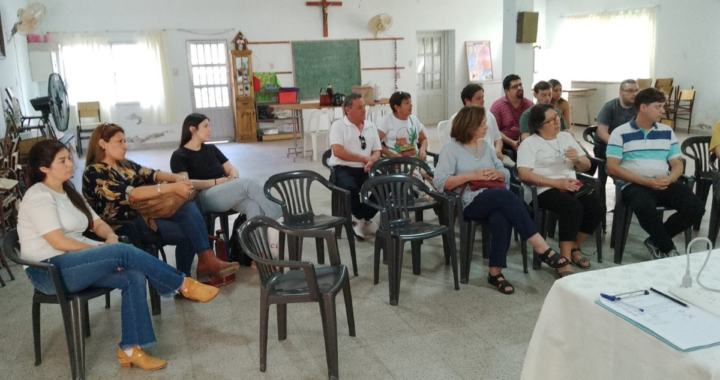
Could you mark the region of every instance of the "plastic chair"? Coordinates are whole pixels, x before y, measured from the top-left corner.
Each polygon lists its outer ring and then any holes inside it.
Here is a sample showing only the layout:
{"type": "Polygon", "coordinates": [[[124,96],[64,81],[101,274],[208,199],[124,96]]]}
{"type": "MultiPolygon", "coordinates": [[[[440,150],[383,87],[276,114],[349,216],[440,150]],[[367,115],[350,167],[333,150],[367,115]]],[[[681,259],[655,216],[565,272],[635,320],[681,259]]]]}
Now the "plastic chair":
{"type": "MultiPolygon", "coordinates": [[[[610,247],[614,249],[614,263],[621,264],[623,254],[632,219],[633,211],[632,207],[624,202],[622,195],[622,188],[628,183],[622,180],[614,179],[616,190],[616,202],[614,210],[613,223],[611,233],[611,243],[610,247]]],[[[692,189],[694,182],[693,178],[682,175],[678,180],[682,182],[692,189]]],[[[692,238],[692,226],[684,232],[686,242],[686,246],[692,238]]],[[[671,209],[661,206],[657,206],[656,209],[661,216],[664,211],[670,211],[671,209]]]]}
{"type": "Polygon", "coordinates": [[[332,231],[292,229],[283,224],[264,216],[255,216],[241,226],[241,244],[246,253],[256,262],[261,281],[260,314],[260,372],[266,372],[269,307],[273,304],[277,305],[278,340],[285,340],[287,336],[287,303],[318,302],[321,313],[328,371],[328,378],[339,378],[339,366],[337,336],[336,307],[335,297],[342,290],[344,298],[350,336],[355,337],[355,326],[351,292],[348,272],[346,266],[341,264],[337,243],[332,231]],[[314,238],[327,243],[330,266],[317,268],[310,262],[302,261],[302,252],[298,251],[290,260],[277,260],[272,256],[267,235],[267,228],[273,228],[288,236],[293,236],[296,241],[305,238],[314,238]],[[284,272],[285,267],[291,271],[284,272]]]}
{"type": "Polygon", "coordinates": [[[440,142],[441,147],[445,145],[447,141],[447,136],[451,135],[450,134],[450,130],[452,126],[447,119],[443,121],[440,121],[437,125],[438,135],[440,142]]]}
{"type": "Polygon", "coordinates": [[[72,375],[72,379],[85,379],[85,338],[90,336],[89,314],[87,304],[89,300],[104,295],[106,303],[105,308],[110,308],[110,292],[114,289],[106,288],[90,288],[74,293],[66,293],[59,271],[52,264],[21,259],[18,255],[20,248],[18,235],[16,229],[11,229],[5,237],[3,244],[3,250],[10,260],[18,264],[49,271],[57,294],[53,295],[46,294],[35,289],[32,304],[32,318],[35,360],[35,366],[42,364],[40,341],[40,304],[60,304],[65,330],[72,375]]]}
{"type": "MultiPolygon", "coordinates": [[[[608,176],[606,168],[606,161],[600,158],[587,156],[597,167],[597,177],[600,182],[600,185],[597,191],[603,205],[606,205],[606,191],[605,186],[608,176]]],[[[583,132],[583,140],[594,146],[595,144],[594,138],[597,133],[597,126],[593,125],[586,128],[583,132]]],[[[602,229],[604,233],[606,233],[607,225],[606,216],[602,221],[602,229]]]]}
{"type": "Polygon", "coordinates": [[[371,121],[377,125],[382,117],[393,112],[389,105],[379,105],[377,106],[371,106],[373,107],[368,106],[370,111],[367,114],[366,119],[371,121]]]}
{"type": "MultiPolygon", "coordinates": [[[[334,185],[319,174],[308,170],[297,171],[275,174],[268,179],[264,186],[264,192],[267,198],[281,206],[283,213],[283,224],[293,229],[310,230],[322,230],[344,226],[347,233],[354,275],[358,276],[354,235],[352,231],[352,225],[350,192],[334,185]],[[314,182],[318,182],[327,189],[337,194],[339,204],[333,215],[315,214],[310,197],[311,186],[314,182]],[[272,192],[273,188],[281,198],[276,198],[272,192]]],[[[321,238],[316,238],[318,263],[324,264],[324,246],[321,238]]],[[[291,253],[296,250],[300,250],[302,246],[302,237],[288,239],[291,253]]],[[[279,247],[279,253],[282,260],[284,252],[284,235],[280,232],[279,247]]]]}
{"type": "MultiPolygon", "coordinates": [[[[379,272],[380,249],[384,249],[388,257],[388,268],[390,305],[398,306],[400,283],[404,245],[405,241],[415,242],[442,235],[445,258],[447,264],[449,258],[453,272],[455,289],[459,291],[458,274],[454,229],[454,198],[434,192],[421,181],[413,177],[400,174],[390,174],[370,178],[362,185],[361,194],[362,202],[380,211],[381,217],[380,227],[376,234],[374,261],[374,283],[378,284],[379,272]],[[433,198],[437,204],[440,225],[434,225],[420,221],[416,222],[411,222],[409,215],[415,205],[417,192],[426,194],[433,198]]],[[[417,275],[420,271],[420,256],[419,245],[413,243],[413,273],[417,275]]]]}
{"type": "MultiPolygon", "coordinates": [[[[695,195],[705,204],[712,185],[713,174],[711,166],[711,153],[709,150],[709,145],[711,140],[711,136],[698,136],[694,137],[689,137],[682,143],[681,147],[682,153],[693,160],[695,169],[693,176],[695,184],[695,195]]],[[[694,230],[698,231],[700,227],[700,221],[694,226],[694,230]]]]}
{"type": "MultiPolygon", "coordinates": [[[[328,149],[330,146],[329,133],[333,120],[333,116],[330,110],[326,109],[322,109],[311,112],[307,126],[303,135],[310,135],[312,146],[312,160],[317,161],[317,148],[318,136],[324,136],[328,149]],[[321,129],[321,123],[324,119],[327,125],[327,129],[321,129]]],[[[303,152],[307,151],[306,144],[307,146],[307,139],[303,136],[303,152]]]]}

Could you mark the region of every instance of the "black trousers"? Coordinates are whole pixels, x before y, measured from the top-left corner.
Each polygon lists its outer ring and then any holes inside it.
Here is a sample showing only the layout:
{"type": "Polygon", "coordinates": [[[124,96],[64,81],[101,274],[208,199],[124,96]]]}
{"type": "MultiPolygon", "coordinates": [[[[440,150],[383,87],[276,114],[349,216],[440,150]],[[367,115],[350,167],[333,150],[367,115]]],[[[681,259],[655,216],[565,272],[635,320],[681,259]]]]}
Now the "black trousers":
{"type": "Polygon", "coordinates": [[[576,197],[573,193],[567,192],[562,192],[558,189],[553,188],[541,193],[538,197],[539,206],[540,208],[554,212],[557,216],[559,227],[558,237],[560,242],[575,241],[579,232],[592,235],[601,222],[604,215],[604,208],[596,194],[592,193],[576,197]]]}
{"type": "Polygon", "coordinates": [[[654,190],[641,185],[631,184],[622,189],[622,195],[625,202],[632,207],[642,228],[647,232],[657,248],[664,253],[670,252],[674,247],[672,238],[701,220],[705,212],[705,207],[698,197],[693,194],[691,189],[683,184],[674,183],[663,190],[654,190]],[[662,217],[656,212],[656,206],[663,206],[677,211],[663,223],[662,217]]]}
{"type": "Polygon", "coordinates": [[[377,210],[361,202],[359,193],[362,186],[369,177],[363,168],[357,168],[339,165],[334,167],[336,184],[337,186],[346,190],[350,191],[351,201],[351,208],[353,216],[358,219],[370,220],[377,214],[377,210]]]}

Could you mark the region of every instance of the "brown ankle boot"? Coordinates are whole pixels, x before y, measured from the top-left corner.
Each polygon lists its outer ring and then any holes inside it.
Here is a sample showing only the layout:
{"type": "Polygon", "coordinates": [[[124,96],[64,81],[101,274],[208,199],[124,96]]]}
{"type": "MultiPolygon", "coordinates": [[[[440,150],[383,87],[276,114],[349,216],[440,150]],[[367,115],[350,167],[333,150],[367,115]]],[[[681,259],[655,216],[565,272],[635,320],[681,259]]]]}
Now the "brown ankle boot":
{"type": "Polygon", "coordinates": [[[202,253],[198,254],[197,276],[204,275],[211,275],[213,276],[224,277],[234,273],[239,269],[239,265],[236,261],[230,263],[219,260],[215,255],[212,249],[209,249],[202,253]]]}

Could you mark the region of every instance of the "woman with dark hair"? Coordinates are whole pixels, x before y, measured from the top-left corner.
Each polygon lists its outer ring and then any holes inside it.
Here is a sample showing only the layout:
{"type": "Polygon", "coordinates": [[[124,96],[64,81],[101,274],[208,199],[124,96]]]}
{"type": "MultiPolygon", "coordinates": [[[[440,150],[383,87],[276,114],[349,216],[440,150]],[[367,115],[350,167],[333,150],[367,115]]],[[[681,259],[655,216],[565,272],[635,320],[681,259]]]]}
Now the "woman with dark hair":
{"type": "Polygon", "coordinates": [[[451,132],[451,140],[441,149],[439,161],[435,171],[434,184],[437,189],[459,192],[462,200],[464,217],[469,220],[489,220],[492,239],[489,266],[488,283],[494,286],[503,294],[513,294],[514,288],[504,277],[501,270],[506,267],[506,258],[510,242],[511,228],[515,228],[521,237],[529,242],[540,259],[553,268],[563,267],[568,264],[567,260],[550,248],[538,231],[521,200],[508,190],[509,174],[494,153],[494,149],[485,142],[484,137],[487,131],[485,108],[475,106],[465,106],[457,115],[453,121],[451,132]],[[483,181],[487,184],[496,181],[502,181],[504,186],[491,188],[481,187],[473,189],[477,181],[483,181]]]}
{"type": "MultiPolygon", "coordinates": [[[[570,133],[560,133],[559,116],[552,105],[535,105],[530,111],[528,125],[532,134],[519,146],[517,163],[520,180],[526,188],[526,202],[531,203],[530,191],[526,183],[537,185],[539,207],[556,213],[559,221],[559,243],[562,256],[582,269],[590,268],[590,263],[584,256],[580,248],[582,244],[595,230],[604,217],[604,210],[595,193],[577,193],[582,184],[577,180],[576,170],[585,171],[589,169],[591,164],[585,153],[570,133]]],[[[573,273],[568,261],[566,266],[556,270],[562,278],[573,273]]]]}
{"type": "Polygon", "coordinates": [[[562,84],[558,80],[554,79],[550,79],[548,82],[552,85],[552,94],[551,103],[554,108],[558,109],[561,113],[563,118],[568,126],[572,127],[571,118],[571,109],[568,101],[562,98],[562,84]]]}
{"type": "Polygon", "coordinates": [[[425,128],[416,117],[412,115],[412,102],[410,94],[406,92],[398,91],[391,95],[389,100],[389,104],[392,109],[392,114],[385,115],[378,123],[378,133],[379,137],[382,142],[382,154],[389,157],[410,156],[418,158],[424,162],[427,157],[428,140],[425,133],[425,128]]]}
{"type": "MultiPolygon", "coordinates": [[[[118,359],[123,367],[137,366],[146,370],[156,370],[166,366],[166,361],[146,355],[143,349],[156,343],[146,299],[146,280],[162,295],[168,297],[178,292],[187,298],[206,303],[217,296],[219,289],[201,284],[161,261],[129,244],[118,244],[118,237],[113,231],[89,206],[69,181],[74,172],[74,164],[68,151],[63,144],[55,140],[46,140],[35,144],[29,153],[29,173],[30,185],[20,206],[18,221],[18,231],[21,247],[21,256],[27,260],[49,263],[57,267],[67,291],[77,292],[90,287],[102,287],[122,289],[122,339],[119,344],[118,359]],[[101,243],[82,237],[85,231],[91,231],[106,241],[101,243]]],[[[36,268],[26,268],[26,272],[35,288],[44,294],[57,294],[49,271],[36,268]]]]}
{"type": "MultiPolygon", "coordinates": [[[[120,126],[113,124],[102,124],[94,130],[89,142],[86,165],[83,177],[83,192],[85,197],[95,210],[102,218],[110,220],[133,220],[143,236],[151,234],[149,224],[130,206],[130,202],[154,198],[167,193],[175,193],[186,198],[194,190],[192,183],[182,176],[143,167],[125,157],[127,149],[124,132],[120,126]]],[[[197,275],[211,275],[223,277],[236,272],[239,267],[238,263],[227,263],[217,259],[210,245],[204,220],[194,202],[187,202],[182,206],[169,218],[153,218],[163,244],[176,245],[176,267],[189,277],[194,256],[198,255],[197,275]]]]}
{"type": "Polygon", "coordinates": [[[239,178],[238,171],[221,151],[214,144],[205,144],[210,141],[211,131],[209,120],[205,115],[194,113],[187,116],[182,127],[180,147],[172,153],[170,164],[172,172],[189,179],[198,193],[199,200],[204,212],[223,212],[234,210],[245,215],[249,218],[259,215],[266,216],[276,219],[283,215],[279,205],[269,200],[264,194],[262,185],[255,179],[249,178],[239,178]]]}

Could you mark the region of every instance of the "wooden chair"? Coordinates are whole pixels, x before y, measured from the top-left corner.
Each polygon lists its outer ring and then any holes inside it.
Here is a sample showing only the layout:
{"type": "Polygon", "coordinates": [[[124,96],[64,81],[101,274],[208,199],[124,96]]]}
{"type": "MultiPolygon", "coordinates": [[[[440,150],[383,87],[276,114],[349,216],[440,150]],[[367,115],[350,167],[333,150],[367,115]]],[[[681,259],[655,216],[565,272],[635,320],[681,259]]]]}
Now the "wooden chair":
{"type": "Polygon", "coordinates": [[[6,127],[6,136],[10,136],[14,138],[18,137],[20,133],[36,130],[44,137],[46,134],[46,127],[45,127],[42,116],[23,116],[19,101],[10,87],[5,88],[6,93],[5,104],[6,111],[11,117],[9,118],[10,122],[6,127]]]}
{"type": "Polygon", "coordinates": [[[637,84],[639,88],[639,90],[642,90],[650,87],[652,82],[651,79],[652,78],[647,78],[643,79],[637,79],[637,84]]]}
{"type": "Polygon", "coordinates": [[[670,127],[675,131],[675,121],[672,119],[667,119],[663,118],[660,122],[662,124],[664,124],[670,127]]]}
{"type": "Polygon", "coordinates": [[[77,102],[78,118],[78,123],[76,137],[78,155],[82,155],[83,149],[82,144],[82,140],[89,140],[90,136],[97,126],[101,124],[100,107],[100,102],[77,102]]]}
{"type": "Polygon", "coordinates": [[[657,78],[654,87],[655,88],[664,92],[667,98],[671,98],[673,91],[673,78],[657,78]]]}
{"type": "Polygon", "coordinates": [[[695,99],[696,95],[696,91],[692,88],[690,89],[680,90],[677,95],[676,102],[674,105],[673,116],[673,121],[676,125],[678,119],[684,120],[688,120],[688,133],[690,133],[692,114],[695,99]]]}

